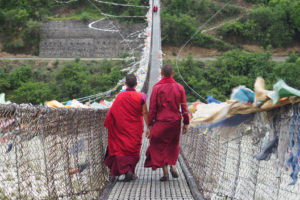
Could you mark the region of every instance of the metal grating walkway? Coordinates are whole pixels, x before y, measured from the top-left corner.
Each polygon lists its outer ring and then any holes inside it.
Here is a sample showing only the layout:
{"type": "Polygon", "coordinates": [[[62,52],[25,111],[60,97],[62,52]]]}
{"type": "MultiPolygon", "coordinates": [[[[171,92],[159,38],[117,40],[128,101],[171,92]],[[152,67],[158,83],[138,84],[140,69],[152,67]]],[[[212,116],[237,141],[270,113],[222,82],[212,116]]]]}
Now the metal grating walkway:
{"type": "MultiPolygon", "coordinates": [[[[148,139],[144,137],[141,151],[141,155],[140,160],[136,168],[136,173],[139,179],[129,182],[123,182],[120,180],[124,179],[124,175],[119,177],[116,183],[110,193],[109,200],[118,200],[116,199],[128,200],[192,200],[193,198],[190,190],[182,170],[179,162],[177,162],[177,169],[179,173],[179,179],[173,179],[170,173],[170,181],[162,182],[159,180],[163,175],[162,169],[158,169],[154,171],[150,168],[144,168],[144,162],[146,157],[145,153],[149,143],[148,139]]],[[[153,15],[152,20],[153,25],[152,28],[152,39],[151,62],[151,67],[150,72],[148,94],[147,93],[148,98],[147,102],[148,102],[151,94],[153,85],[159,80],[160,70],[162,65],[161,52],[161,41],[160,18],[160,8],[158,12],[153,15]]],[[[159,5],[159,0],[154,0],[152,5],[159,5]]]]}
{"type": "Polygon", "coordinates": [[[141,153],[141,157],[136,169],[136,173],[139,179],[129,182],[124,182],[120,181],[125,177],[120,175],[119,179],[113,188],[108,199],[111,200],[115,200],[119,199],[126,200],[185,200],[192,200],[193,198],[183,173],[179,162],[177,162],[177,169],[179,173],[179,178],[175,179],[170,176],[170,181],[164,182],[159,181],[159,179],[163,174],[161,168],[154,171],[150,168],[145,168],[143,167],[145,159],[145,152],[147,148],[149,143],[148,139],[144,138],[141,153]]]}

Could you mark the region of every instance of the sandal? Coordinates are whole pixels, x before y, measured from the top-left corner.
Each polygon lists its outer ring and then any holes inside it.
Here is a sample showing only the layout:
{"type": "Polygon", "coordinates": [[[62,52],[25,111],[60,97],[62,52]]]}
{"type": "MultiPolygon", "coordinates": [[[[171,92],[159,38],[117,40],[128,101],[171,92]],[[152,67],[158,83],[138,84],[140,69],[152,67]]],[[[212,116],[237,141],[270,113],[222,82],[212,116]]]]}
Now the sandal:
{"type": "Polygon", "coordinates": [[[160,178],[161,183],[162,182],[169,181],[169,177],[165,176],[164,176],[160,178]]]}
{"type": "Polygon", "coordinates": [[[138,179],[138,176],[134,174],[133,173],[132,180],[134,180],[138,179]]]}
{"type": "Polygon", "coordinates": [[[176,167],[174,170],[173,167],[170,167],[170,172],[173,178],[178,178],[179,176],[178,171],[177,173],[176,167]]]}
{"type": "Polygon", "coordinates": [[[133,180],[133,178],[134,174],[130,172],[128,172],[125,174],[125,178],[123,180],[124,182],[128,182],[132,180],[133,180]]]}

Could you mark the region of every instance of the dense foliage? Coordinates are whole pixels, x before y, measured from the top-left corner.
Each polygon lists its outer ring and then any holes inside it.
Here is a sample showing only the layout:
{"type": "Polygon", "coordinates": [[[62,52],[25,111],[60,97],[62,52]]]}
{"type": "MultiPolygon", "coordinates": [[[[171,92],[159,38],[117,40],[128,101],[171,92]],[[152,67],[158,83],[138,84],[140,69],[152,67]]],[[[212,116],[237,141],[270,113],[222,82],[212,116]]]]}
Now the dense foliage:
{"type": "MultiPolygon", "coordinates": [[[[162,26],[163,44],[169,44],[179,46],[183,44],[197,31],[199,27],[215,13],[221,6],[216,2],[208,0],[170,0],[168,1],[163,1],[162,4],[163,4],[161,12],[162,22],[162,26]]],[[[228,50],[231,46],[208,35],[202,34],[200,32],[195,36],[191,42],[194,45],[203,47],[208,48],[216,48],[220,50],[228,50]]],[[[216,21],[220,19],[227,18],[237,15],[241,12],[238,7],[233,5],[229,5],[213,19],[216,21]]],[[[205,27],[202,27],[203,30],[205,27]]]]}
{"type": "MultiPolygon", "coordinates": [[[[148,8],[124,7],[100,3],[95,0],[79,0],[64,4],[60,4],[53,0],[25,0],[21,1],[13,0],[0,0],[0,37],[4,51],[15,53],[39,54],[39,43],[40,37],[39,32],[42,20],[68,20],[73,19],[86,21],[93,19],[98,19],[102,17],[101,12],[113,15],[140,16],[144,16],[148,8]]],[[[230,22],[218,29],[217,34],[223,39],[217,39],[209,35],[198,33],[192,40],[190,44],[207,48],[215,48],[223,51],[231,49],[235,46],[231,43],[251,43],[264,46],[283,47],[291,45],[296,39],[300,37],[300,2],[297,0],[244,0],[254,5],[249,14],[239,19],[238,21],[230,22]]],[[[227,1],[219,0],[214,1],[208,0],[167,0],[161,2],[162,32],[163,44],[169,44],[179,46],[183,44],[197,31],[200,26],[202,30],[208,27],[202,25],[222,7],[227,1]]],[[[245,8],[233,2],[228,5],[211,21],[207,24],[233,18],[245,12],[245,8]]],[[[135,5],[148,5],[148,0],[132,0],[128,3],[135,5]]],[[[141,18],[127,18],[122,20],[133,22],[141,22],[141,18]]],[[[106,2],[122,3],[127,4],[128,0],[106,0],[106,2]]],[[[69,2],[63,0],[57,2],[69,2]]]]}
{"type": "MultiPolygon", "coordinates": [[[[101,63],[85,63],[78,60],[64,64],[55,61],[52,66],[44,68],[34,66],[27,63],[20,67],[11,70],[11,64],[7,63],[0,71],[0,93],[5,92],[8,99],[15,102],[20,103],[26,102],[36,104],[42,103],[47,100],[55,99],[59,101],[66,101],[70,99],[82,97],[108,90],[115,86],[117,83],[125,74],[120,72],[121,66],[125,64],[120,62],[104,61],[101,63]]],[[[253,90],[254,84],[256,77],[261,76],[265,79],[266,89],[272,89],[272,87],[279,79],[283,79],[289,86],[300,89],[300,79],[295,77],[300,77],[300,58],[295,54],[291,54],[289,58],[284,62],[276,62],[271,60],[271,53],[251,53],[238,50],[234,50],[226,53],[216,60],[205,63],[200,61],[195,60],[190,56],[186,59],[178,63],[179,69],[185,81],[198,93],[205,98],[211,95],[218,99],[223,101],[229,98],[233,88],[240,85],[244,85],[253,90]]],[[[185,87],[187,95],[187,100],[191,102],[201,99],[187,87],[180,77],[175,65],[175,61],[169,61],[173,64],[175,71],[175,79],[185,87]]]]}
{"type": "Polygon", "coordinates": [[[38,54],[38,50],[39,32],[41,26],[40,21],[44,18],[42,17],[50,14],[49,9],[54,6],[55,1],[26,0],[21,1],[13,0],[0,0],[0,36],[4,37],[3,44],[4,50],[17,53],[24,51],[30,52],[30,50],[32,54],[38,54]]]}
{"type": "MultiPolygon", "coordinates": [[[[205,98],[208,96],[212,95],[216,98],[224,101],[229,98],[233,88],[240,85],[244,85],[253,90],[256,77],[260,76],[265,79],[266,88],[272,90],[272,86],[280,79],[282,79],[289,85],[300,90],[300,79],[295,77],[300,77],[300,58],[295,54],[291,54],[288,60],[284,62],[276,62],[271,60],[271,53],[249,53],[244,51],[234,50],[225,54],[216,60],[206,64],[200,61],[195,61],[192,57],[188,57],[186,60],[179,62],[178,67],[184,79],[187,83],[190,86],[198,93],[205,98]]],[[[173,60],[173,64],[176,72],[175,75],[175,79],[185,87],[188,101],[194,101],[200,98],[187,87],[180,77],[173,60]]]]}
{"type": "MultiPolygon", "coordinates": [[[[199,33],[195,36],[191,42],[192,45],[200,46],[206,48],[216,48],[220,50],[228,50],[236,45],[228,45],[229,43],[238,45],[242,43],[249,43],[263,46],[282,47],[286,47],[292,45],[300,36],[300,2],[297,0],[245,0],[246,2],[253,3],[253,5],[244,16],[235,21],[227,23],[216,31],[221,40],[217,40],[211,36],[199,33]]],[[[219,8],[223,6],[226,1],[194,0],[174,0],[163,2],[162,17],[162,27],[163,43],[179,46],[185,43],[207,19],[215,14],[219,8]]],[[[232,2],[221,12],[213,19],[213,22],[225,20],[246,12],[244,7],[232,2]]]]}
{"type": "Polygon", "coordinates": [[[76,61],[62,65],[57,62],[52,67],[48,67],[44,69],[36,69],[29,65],[21,66],[11,71],[9,63],[0,70],[0,92],[6,93],[7,99],[17,103],[27,103],[38,104],[43,103],[47,100],[55,99],[59,101],[66,101],[75,98],[87,96],[109,90],[114,87],[121,78],[125,75],[120,72],[122,63],[118,63],[110,61],[104,61],[100,64],[96,63],[87,66],[84,62],[76,60],[76,61]]]}
{"type": "Polygon", "coordinates": [[[245,42],[259,44],[265,46],[271,45],[274,47],[285,47],[291,45],[291,42],[300,37],[300,2],[295,0],[272,0],[268,1],[260,1],[266,4],[261,4],[255,8],[251,11],[249,16],[241,19],[237,21],[228,23],[222,27],[218,30],[218,34],[227,40],[233,42],[237,42],[241,43],[245,42]]]}
{"type": "MultiPolygon", "coordinates": [[[[99,4],[95,1],[79,0],[64,4],[58,3],[56,2],[69,2],[65,0],[53,1],[55,0],[0,0],[0,37],[4,50],[11,53],[22,53],[38,55],[39,53],[39,46],[41,21],[50,19],[53,20],[69,20],[73,19],[86,21],[89,20],[102,18],[101,12],[113,15],[139,15],[144,16],[147,10],[142,8],[123,7],[106,4],[99,4]],[[100,11],[97,7],[102,9],[100,11]]],[[[132,0],[129,4],[140,5],[147,5],[149,0],[132,0]]],[[[116,3],[123,3],[127,4],[128,2],[124,0],[105,0],[108,2],[110,1],[116,3]]],[[[135,18],[129,18],[134,22],[141,19],[135,18]]]]}

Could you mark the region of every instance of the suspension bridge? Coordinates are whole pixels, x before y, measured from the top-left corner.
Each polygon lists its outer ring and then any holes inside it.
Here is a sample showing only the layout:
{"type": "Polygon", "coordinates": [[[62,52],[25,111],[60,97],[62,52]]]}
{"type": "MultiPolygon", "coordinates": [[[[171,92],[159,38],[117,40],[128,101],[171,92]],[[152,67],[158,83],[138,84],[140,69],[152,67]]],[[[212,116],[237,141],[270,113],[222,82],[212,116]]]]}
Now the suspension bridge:
{"type": "MultiPolygon", "coordinates": [[[[122,177],[112,178],[103,161],[107,145],[107,131],[103,124],[108,110],[101,110],[78,108],[53,108],[23,104],[19,105],[15,104],[0,105],[0,199],[126,199],[130,200],[139,199],[167,200],[196,199],[242,199],[288,199],[292,200],[300,199],[300,186],[299,182],[289,185],[292,181],[290,176],[291,172],[283,167],[286,154],[284,148],[291,138],[296,139],[300,134],[300,103],[281,107],[271,111],[258,113],[249,121],[244,122],[233,128],[220,128],[214,129],[207,133],[200,129],[193,128],[181,138],[181,153],[177,167],[179,174],[179,179],[172,179],[168,182],[160,182],[159,178],[163,175],[161,170],[154,171],[143,167],[148,140],[144,137],[140,161],[136,169],[138,179],[130,182],[122,182],[122,177]],[[259,161],[252,156],[262,151],[268,142],[272,140],[274,136],[278,137],[278,151],[263,161],[259,161]],[[231,135],[230,139],[223,139],[222,134],[231,135]]],[[[153,85],[158,81],[160,69],[162,65],[161,50],[160,8],[157,13],[152,13],[152,25],[151,44],[147,76],[142,90],[150,96],[153,85]]],[[[160,0],[150,0],[150,12],[154,4],[159,6],[160,0]]]]}

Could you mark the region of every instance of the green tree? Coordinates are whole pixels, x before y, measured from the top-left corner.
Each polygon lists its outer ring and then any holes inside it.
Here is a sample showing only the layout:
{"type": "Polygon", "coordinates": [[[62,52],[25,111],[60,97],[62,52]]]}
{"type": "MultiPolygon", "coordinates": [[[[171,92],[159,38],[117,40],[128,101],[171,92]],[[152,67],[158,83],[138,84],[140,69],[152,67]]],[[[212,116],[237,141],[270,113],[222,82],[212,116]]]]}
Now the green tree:
{"type": "Polygon", "coordinates": [[[179,45],[183,43],[188,40],[189,37],[196,31],[195,26],[196,22],[194,18],[190,17],[189,15],[183,14],[180,13],[177,17],[177,15],[172,15],[166,12],[162,12],[162,21],[163,25],[162,27],[162,31],[164,34],[164,39],[163,37],[164,42],[168,44],[179,45]]]}
{"type": "Polygon", "coordinates": [[[48,84],[41,82],[25,82],[27,83],[22,83],[21,86],[14,91],[14,95],[11,98],[11,100],[17,103],[21,103],[25,102],[27,103],[38,104],[43,103],[48,100],[53,98],[53,92],[49,86],[48,84]]]}
{"type": "Polygon", "coordinates": [[[82,97],[101,92],[106,91],[114,87],[117,83],[123,76],[120,71],[120,67],[116,65],[114,67],[112,62],[105,60],[101,65],[101,72],[97,72],[93,67],[84,66],[82,62],[77,62],[79,63],[74,62],[64,67],[62,71],[57,75],[56,80],[56,87],[58,87],[60,91],[59,94],[60,94],[59,99],[63,99],[63,101],[71,99],[76,98],[82,97]]]}
{"type": "Polygon", "coordinates": [[[0,10],[0,31],[3,31],[3,28],[5,24],[5,14],[3,10],[1,8],[0,10]]]}
{"type": "Polygon", "coordinates": [[[234,42],[243,42],[241,43],[249,42],[259,44],[265,46],[271,45],[275,47],[283,47],[288,46],[295,37],[295,31],[293,26],[290,22],[289,11],[290,9],[288,5],[285,0],[278,2],[273,1],[270,7],[266,5],[259,6],[251,11],[249,19],[241,19],[235,22],[226,23],[225,25],[217,30],[217,34],[223,37],[227,40],[234,42]]]}
{"type": "Polygon", "coordinates": [[[2,69],[0,69],[0,93],[4,93],[3,92],[5,93],[10,87],[10,83],[7,78],[8,74],[2,69]]]}
{"type": "Polygon", "coordinates": [[[291,54],[289,58],[286,62],[282,63],[278,63],[274,68],[274,72],[276,80],[281,79],[283,79],[288,85],[297,89],[300,89],[300,79],[294,77],[300,77],[300,59],[295,54],[291,54]]]}
{"type": "Polygon", "coordinates": [[[89,90],[86,80],[86,77],[88,77],[88,73],[80,62],[73,62],[73,63],[66,66],[58,75],[56,79],[59,87],[61,90],[61,94],[72,99],[75,98],[88,95],[89,94],[85,94],[85,91],[89,90]]]}
{"type": "MultiPolygon", "coordinates": [[[[41,23],[37,21],[29,20],[26,24],[26,25],[21,34],[23,40],[27,45],[32,47],[34,46],[38,47],[39,46],[40,36],[40,31],[41,23]]],[[[37,48],[35,53],[33,54],[38,55],[38,48],[37,48]]]]}
{"type": "Polygon", "coordinates": [[[113,84],[117,84],[119,80],[123,77],[121,73],[120,72],[121,68],[118,66],[114,66],[111,70],[110,77],[113,84]]]}
{"type": "Polygon", "coordinates": [[[293,24],[298,31],[299,33],[300,31],[300,14],[299,16],[300,10],[300,3],[299,1],[296,1],[292,4],[291,9],[291,13],[290,11],[291,18],[291,22],[292,20],[293,24]]]}
{"type": "Polygon", "coordinates": [[[296,55],[292,54],[286,63],[278,63],[271,60],[271,52],[263,53],[251,53],[239,50],[231,50],[216,60],[205,64],[200,61],[196,61],[191,57],[177,63],[183,79],[177,72],[177,65],[173,62],[175,69],[175,80],[182,84],[185,88],[188,101],[195,101],[200,98],[200,97],[187,87],[186,83],[195,91],[204,98],[210,95],[214,96],[217,99],[224,101],[229,98],[233,88],[234,88],[240,85],[244,85],[253,90],[255,81],[258,76],[265,78],[266,89],[272,89],[273,86],[279,78],[285,80],[288,85],[296,88],[300,88],[300,82],[293,77],[300,77],[300,60],[296,55]]]}
{"type": "Polygon", "coordinates": [[[5,33],[11,34],[15,35],[15,33],[28,19],[29,15],[26,10],[22,9],[12,9],[4,12],[5,18],[5,29],[6,27],[5,33]]]}
{"type": "Polygon", "coordinates": [[[32,72],[32,68],[29,66],[23,66],[19,68],[14,70],[13,72],[8,75],[8,80],[11,86],[10,88],[13,89],[15,89],[21,86],[21,84],[32,80],[33,73],[32,72]]]}

